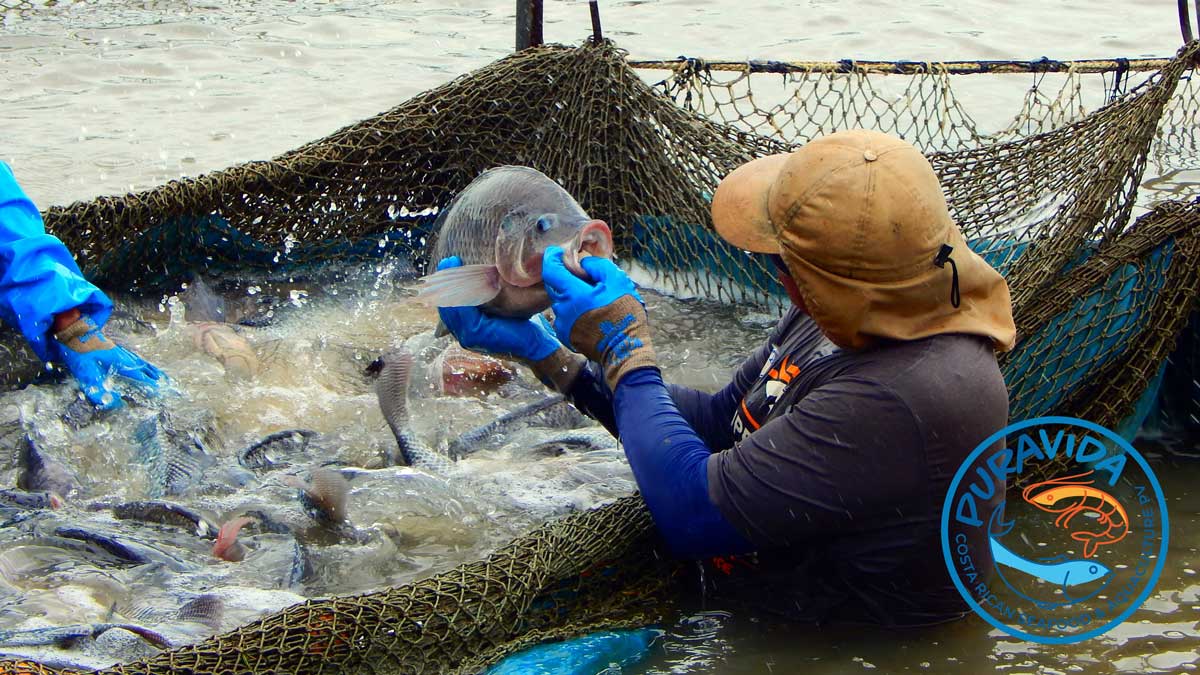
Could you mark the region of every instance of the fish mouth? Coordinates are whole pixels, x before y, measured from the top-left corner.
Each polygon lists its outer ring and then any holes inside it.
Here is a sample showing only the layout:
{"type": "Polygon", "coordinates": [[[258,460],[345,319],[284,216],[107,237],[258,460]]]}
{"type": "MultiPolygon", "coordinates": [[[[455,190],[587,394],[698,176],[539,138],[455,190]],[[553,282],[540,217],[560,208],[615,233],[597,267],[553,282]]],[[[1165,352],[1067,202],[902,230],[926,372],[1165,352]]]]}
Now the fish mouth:
{"type": "MultiPolygon", "coordinates": [[[[594,256],[611,259],[614,249],[611,230],[603,220],[589,220],[572,239],[562,245],[564,266],[576,276],[586,280],[591,278],[583,268],[581,262],[585,257],[594,256]]],[[[525,261],[526,277],[533,280],[533,284],[540,284],[542,277],[542,254],[525,261]]]]}
{"type": "Polygon", "coordinates": [[[587,280],[589,276],[582,268],[581,262],[584,257],[595,256],[611,259],[614,249],[611,229],[604,221],[592,220],[586,224],[572,241],[570,247],[565,247],[564,264],[573,274],[587,280]]]}

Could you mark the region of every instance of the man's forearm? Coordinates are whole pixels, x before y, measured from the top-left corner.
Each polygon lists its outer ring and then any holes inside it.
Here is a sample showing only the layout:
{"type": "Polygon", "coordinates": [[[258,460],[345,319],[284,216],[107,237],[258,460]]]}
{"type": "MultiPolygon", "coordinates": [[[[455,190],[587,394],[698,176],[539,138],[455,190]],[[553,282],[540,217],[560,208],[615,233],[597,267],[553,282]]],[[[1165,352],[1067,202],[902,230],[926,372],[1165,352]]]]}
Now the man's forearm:
{"type": "Polygon", "coordinates": [[[707,461],[712,452],[680,413],[657,368],[642,368],[626,374],[619,383],[614,400],[615,417],[622,434],[621,439],[639,487],[654,519],[672,551],[681,558],[695,558],[751,551],[753,547],[721,514],[708,496],[707,461]]]}

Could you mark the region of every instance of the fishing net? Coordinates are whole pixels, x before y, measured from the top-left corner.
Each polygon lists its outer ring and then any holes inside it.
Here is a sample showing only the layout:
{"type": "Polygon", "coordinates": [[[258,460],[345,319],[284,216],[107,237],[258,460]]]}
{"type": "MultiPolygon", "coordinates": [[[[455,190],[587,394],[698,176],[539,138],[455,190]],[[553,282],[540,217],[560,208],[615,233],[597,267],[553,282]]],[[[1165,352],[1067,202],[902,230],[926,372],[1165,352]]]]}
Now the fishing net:
{"type": "MultiPolygon", "coordinates": [[[[1013,289],[1020,342],[1001,364],[1011,389],[1014,418],[1053,413],[1081,416],[1112,426],[1134,415],[1194,307],[1200,282],[1200,203],[1183,199],[1139,207],[1138,193],[1148,162],[1195,155],[1196,94],[1188,79],[1200,45],[1194,42],[1132,83],[1133,64],[1114,60],[1107,93],[1091,113],[1077,81],[1087,73],[1067,68],[1059,95],[1031,91],[1014,121],[985,134],[953,95],[952,66],[890,63],[891,75],[849,62],[814,65],[793,78],[776,106],[753,94],[761,78],[782,78],[770,69],[732,71],[733,85],[698,60],[681,60],[657,87],[632,69],[623,52],[606,42],[573,48],[548,46],[523,51],[269,161],[252,162],[141,192],[51,208],[44,215],[48,226],[76,252],[85,271],[106,288],[157,293],[184,280],[191,271],[258,270],[265,274],[303,275],[328,263],[404,256],[417,270],[425,266],[431,225],[457,192],[487,168],[503,163],[533,166],[561,183],[587,211],[611,223],[622,263],[666,291],[783,309],[782,295],[763,260],[723,244],[712,232],[707,204],[720,177],[753,157],[792,148],[814,134],[852,126],[876,127],[908,137],[926,150],[945,187],[954,214],[974,248],[1005,274],[1013,289]]],[[[520,646],[601,627],[654,620],[674,568],[656,550],[651,519],[636,496],[543,525],[486,558],[409,585],[364,595],[311,601],[198,644],[104,672],[127,673],[471,672],[520,646]]],[[[31,663],[2,662],[0,673],[53,672],[31,663]]]]}

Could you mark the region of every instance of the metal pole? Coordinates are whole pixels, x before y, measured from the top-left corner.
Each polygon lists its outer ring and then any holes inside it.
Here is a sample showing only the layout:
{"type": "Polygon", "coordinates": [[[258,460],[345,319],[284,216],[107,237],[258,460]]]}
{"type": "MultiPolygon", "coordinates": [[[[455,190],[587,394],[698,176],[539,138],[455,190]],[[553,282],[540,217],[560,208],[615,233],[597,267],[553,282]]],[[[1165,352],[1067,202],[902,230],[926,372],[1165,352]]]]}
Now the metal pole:
{"type": "Polygon", "coordinates": [[[589,0],[589,6],[593,31],[593,38],[594,42],[599,43],[603,41],[598,4],[598,0],[589,0]]]}
{"type": "MultiPolygon", "coordinates": [[[[1178,0],[1178,11],[1182,36],[1185,43],[1190,42],[1193,38],[1187,0],[1178,0]]],[[[1197,0],[1197,10],[1198,18],[1200,18],[1200,0],[1197,0]]]]}
{"type": "Polygon", "coordinates": [[[529,47],[543,44],[543,0],[516,0],[516,50],[520,51],[529,47]]]}

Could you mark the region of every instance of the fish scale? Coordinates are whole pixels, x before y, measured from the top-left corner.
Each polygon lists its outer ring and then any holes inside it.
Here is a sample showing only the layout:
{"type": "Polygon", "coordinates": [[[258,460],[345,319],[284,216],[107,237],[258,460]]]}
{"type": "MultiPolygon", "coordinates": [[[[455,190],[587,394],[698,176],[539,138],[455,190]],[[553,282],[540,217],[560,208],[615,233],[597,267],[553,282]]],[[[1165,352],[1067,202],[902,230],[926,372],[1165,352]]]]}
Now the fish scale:
{"type": "Polygon", "coordinates": [[[198,434],[176,430],[172,419],[163,411],[140,421],[133,434],[138,447],[137,459],[146,466],[149,479],[146,493],[149,498],[156,499],[169,495],[177,495],[185,491],[204,468],[213,462],[198,434]]]}

